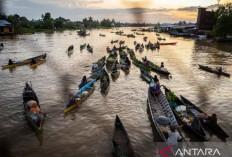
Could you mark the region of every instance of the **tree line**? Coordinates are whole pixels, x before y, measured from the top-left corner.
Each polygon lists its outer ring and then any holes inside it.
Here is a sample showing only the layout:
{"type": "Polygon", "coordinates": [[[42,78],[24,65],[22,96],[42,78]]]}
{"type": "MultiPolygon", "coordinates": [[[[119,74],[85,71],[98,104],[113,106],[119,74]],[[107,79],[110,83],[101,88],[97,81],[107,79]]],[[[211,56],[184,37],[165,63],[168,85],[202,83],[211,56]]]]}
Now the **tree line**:
{"type": "Polygon", "coordinates": [[[52,15],[48,12],[46,13],[41,15],[41,19],[37,20],[31,19],[33,20],[28,20],[27,18],[23,16],[19,16],[18,14],[10,15],[0,15],[0,19],[4,19],[8,21],[13,24],[13,25],[16,29],[16,33],[21,33],[30,32],[41,30],[51,30],[51,31],[55,30],[72,29],[91,28],[110,28],[113,26],[118,27],[122,26],[120,22],[116,22],[113,18],[112,20],[108,19],[104,19],[100,21],[96,20],[95,20],[91,17],[85,18],[81,21],[71,21],[70,19],[66,19],[62,17],[55,18],[55,19],[50,16],[52,15]]]}

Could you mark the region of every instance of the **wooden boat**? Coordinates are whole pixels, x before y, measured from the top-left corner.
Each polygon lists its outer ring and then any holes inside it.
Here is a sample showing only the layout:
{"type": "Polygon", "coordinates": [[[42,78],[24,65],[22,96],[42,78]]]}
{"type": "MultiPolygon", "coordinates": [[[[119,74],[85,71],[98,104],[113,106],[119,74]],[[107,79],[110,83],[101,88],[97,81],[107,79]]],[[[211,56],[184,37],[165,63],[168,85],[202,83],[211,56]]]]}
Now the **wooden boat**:
{"type": "Polygon", "coordinates": [[[74,51],[74,46],[73,45],[69,46],[69,47],[67,51],[67,52],[69,55],[73,53],[74,51]]]}
{"type": "Polygon", "coordinates": [[[109,63],[111,65],[116,61],[117,57],[117,55],[112,55],[110,54],[106,61],[106,62],[109,66],[109,63]]]}
{"type": "MultiPolygon", "coordinates": [[[[99,71],[95,72],[90,76],[87,78],[87,82],[88,80],[89,82],[93,80],[93,79],[98,80],[102,74],[105,70],[105,68],[100,69],[99,71]]],[[[78,86],[80,89],[84,86],[86,85],[84,83],[80,83],[78,86]]]]}
{"type": "Polygon", "coordinates": [[[119,40],[111,40],[111,44],[116,43],[118,43],[119,40]]]}
{"type": "Polygon", "coordinates": [[[106,58],[105,56],[103,57],[96,62],[92,64],[96,64],[99,65],[95,68],[96,67],[92,67],[92,73],[96,72],[103,68],[105,64],[106,58]]]}
{"type": "Polygon", "coordinates": [[[95,80],[94,80],[90,82],[83,87],[76,93],[65,107],[64,110],[65,113],[76,107],[88,98],[88,96],[89,96],[93,93],[95,88],[94,83],[97,81],[95,80]]]}
{"type": "Polygon", "coordinates": [[[80,45],[80,50],[82,51],[86,46],[86,44],[82,44],[84,45],[80,45]]]}
{"type": "Polygon", "coordinates": [[[176,42],[172,42],[168,43],[159,43],[159,45],[176,45],[178,43],[176,42]]]}
{"type": "Polygon", "coordinates": [[[16,61],[14,64],[10,65],[4,65],[2,69],[4,70],[5,69],[9,68],[13,68],[17,66],[22,66],[23,65],[30,64],[32,59],[34,59],[36,61],[41,59],[45,59],[46,57],[46,52],[45,54],[35,57],[31,58],[21,61],[16,61]]]}
{"type": "MultiPolygon", "coordinates": [[[[201,124],[202,123],[204,127],[206,127],[214,132],[221,137],[226,138],[228,138],[229,137],[227,133],[217,124],[216,126],[210,126],[205,120],[201,120],[201,124]]],[[[200,113],[204,113],[206,115],[210,118],[212,117],[208,115],[195,105],[192,103],[187,99],[182,96],[181,97],[180,95],[181,99],[185,105],[189,108],[190,112],[191,112],[196,116],[200,113]]]]}
{"type": "Polygon", "coordinates": [[[119,44],[122,45],[126,42],[124,41],[120,41],[119,44]]]}
{"type": "Polygon", "coordinates": [[[38,120],[37,122],[35,121],[31,118],[30,107],[28,103],[28,102],[32,100],[37,102],[37,107],[38,105],[39,109],[41,109],[39,101],[36,94],[32,88],[28,83],[26,83],[23,94],[23,104],[25,113],[25,117],[26,119],[35,130],[38,131],[42,130],[43,120],[43,113],[40,113],[40,119],[38,116],[38,120]]]}
{"type": "MultiPolygon", "coordinates": [[[[179,126],[174,114],[173,113],[165,96],[162,92],[157,96],[156,97],[149,86],[148,91],[148,97],[147,101],[148,103],[149,109],[153,124],[154,125],[156,130],[163,142],[165,142],[168,147],[171,144],[168,144],[167,140],[168,136],[167,135],[167,131],[170,131],[170,125],[174,126],[179,127],[179,126]],[[163,119],[166,119],[165,122],[160,121],[163,119]]],[[[177,129],[177,130],[182,137],[182,133],[180,131],[180,129],[177,129]]],[[[173,150],[172,148],[172,153],[174,153],[173,150]]],[[[182,142],[184,141],[179,141],[182,142]]]]}
{"type": "Polygon", "coordinates": [[[100,36],[105,37],[107,35],[101,34],[100,35],[100,36]]]}
{"type": "Polygon", "coordinates": [[[120,67],[118,64],[116,69],[115,67],[114,69],[114,65],[117,63],[115,62],[112,67],[111,70],[111,75],[113,79],[115,79],[119,77],[120,73],[120,67]]]}
{"type": "Polygon", "coordinates": [[[144,63],[135,58],[131,58],[133,62],[133,64],[140,68],[142,68],[142,69],[150,72],[151,70],[151,68],[146,66],[144,63]]]}
{"type": "Polygon", "coordinates": [[[100,84],[101,92],[104,93],[105,93],[109,90],[110,80],[108,73],[105,71],[105,68],[104,71],[103,71],[101,76],[100,77],[100,84]]]}
{"type": "Polygon", "coordinates": [[[87,50],[88,52],[93,53],[93,48],[92,47],[88,47],[87,50]]]}
{"type": "Polygon", "coordinates": [[[112,142],[113,144],[113,157],[134,157],[134,151],[131,145],[131,142],[125,128],[124,127],[118,115],[116,115],[115,125],[113,138],[112,142]]]}
{"type": "Polygon", "coordinates": [[[46,62],[46,59],[42,59],[44,60],[39,60],[35,63],[37,64],[34,64],[30,65],[30,68],[35,68],[40,65],[46,62]]]}
{"type": "Polygon", "coordinates": [[[148,68],[149,66],[153,72],[154,71],[158,73],[160,73],[166,75],[170,75],[170,72],[167,71],[161,68],[157,65],[148,60],[146,62],[148,63],[145,63],[145,61],[143,57],[142,59],[144,64],[147,64],[148,64],[148,68]]]}
{"type": "Polygon", "coordinates": [[[206,135],[200,123],[197,127],[195,127],[193,126],[194,120],[194,118],[197,118],[199,120],[189,109],[190,112],[188,112],[188,106],[185,105],[171,90],[164,87],[165,91],[165,94],[172,110],[175,115],[184,125],[186,127],[190,130],[197,136],[202,139],[206,141],[206,135]],[[198,128],[198,130],[195,129],[198,128]]]}
{"type": "Polygon", "coordinates": [[[131,64],[131,62],[128,64],[127,65],[126,60],[127,56],[120,56],[120,67],[125,73],[129,73],[131,64]]]}
{"type": "Polygon", "coordinates": [[[153,80],[153,77],[146,71],[140,68],[141,75],[144,80],[148,83],[152,82],[150,81],[153,80]]]}
{"type": "Polygon", "coordinates": [[[219,75],[223,75],[229,77],[230,77],[230,74],[224,72],[220,72],[217,68],[214,69],[207,66],[204,66],[199,64],[199,69],[201,69],[209,72],[218,74],[219,75]]]}

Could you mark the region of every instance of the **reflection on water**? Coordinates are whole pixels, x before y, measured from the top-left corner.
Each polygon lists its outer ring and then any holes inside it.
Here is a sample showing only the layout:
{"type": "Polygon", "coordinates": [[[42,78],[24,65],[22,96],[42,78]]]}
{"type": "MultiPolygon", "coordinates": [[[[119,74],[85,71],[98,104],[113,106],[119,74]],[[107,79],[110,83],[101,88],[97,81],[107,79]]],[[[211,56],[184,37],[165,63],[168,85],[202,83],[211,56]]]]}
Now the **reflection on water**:
{"type": "MultiPolygon", "coordinates": [[[[94,93],[83,103],[74,110],[64,116],[63,109],[68,100],[69,94],[76,92],[83,75],[90,76],[91,70],[91,64],[103,56],[107,56],[106,49],[107,46],[114,47],[110,42],[112,40],[125,40],[125,44],[134,49],[134,40],[140,43],[145,43],[142,36],[136,36],[135,39],[122,36],[116,36],[110,32],[113,30],[103,30],[99,29],[90,31],[91,35],[86,37],[81,37],[77,36],[75,31],[56,32],[51,34],[39,33],[31,35],[18,35],[12,38],[2,38],[4,45],[4,50],[0,52],[0,65],[6,64],[9,58],[16,60],[20,60],[47,53],[47,61],[35,69],[30,69],[29,66],[22,66],[15,69],[7,69],[0,72],[0,108],[1,112],[0,119],[1,128],[0,133],[0,137],[7,136],[12,144],[12,152],[17,156],[29,156],[33,157],[42,156],[87,156],[111,156],[112,148],[111,142],[113,134],[115,115],[119,115],[131,139],[132,145],[137,156],[152,156],[154,153],[154,141],[160,141],[152,125],[147,107],[147,83],[140,78],[140,70],[132,64],[130,73],[126,74],[121,71],[118,79],[114,81],[111,80],[110,88],[107,94],[103,96],[100,91],[100,83],[96,82],[96,87],[94,93]],[[43,128],[43,132],[39,134],[35,134],[25,120],[23,115],[22,92],[26,81],[31,81],[34,89],[40,101],[42,109],[48,114],[43,128]],[[86,49],[80,52],[80,44],[89,43],[93,48],[93,54],[88,53],[86,49]],[[66,52],[67,48],[73,44],[74,46],[74,53],[69,56],[66,52]],[[100,37],[99,33],[106,34],[106,37],[100,37]]],[[[226,141],[231,141],[232,118],[231,91],[232,82],[231,78],[221,77],[198,69],[198,64],[213,66],[222,66],[228,73],[232,73],[232,48],[230,44],[220,43],[200,43],[188,38],[173,37],[166,34],[161,34],[161,36],[166,38],[167,42],[178,42],[176,46],[161,46],[159,51],[146,50],[142,53],[136,52],[137,59],[140,59],[145,56],[150,60],[157,64],[164,62],[166,66],[173,76],[169,78],[159,75],[160,82],[170,88],[178,95],[183,95],[209,114],[216,113],[218,116],[218,122],[230,136],[226,141]]],[[[190,132],[184,128],[182,128],[188,141],[199,141],[199,139],[194,138],[190,132]]],[[[212,141],[222,141],[219,137],[206,130],[208,138],[212,141]]],[[[155,33],[144,33],[148,37],[147,41],[156,42],[156,38],[155,33]]],[[[123,28],[125,33],[131,33],[130,28],[123,28]]],[[[155,76],[154,71],[151,76],[155,76]]]]}

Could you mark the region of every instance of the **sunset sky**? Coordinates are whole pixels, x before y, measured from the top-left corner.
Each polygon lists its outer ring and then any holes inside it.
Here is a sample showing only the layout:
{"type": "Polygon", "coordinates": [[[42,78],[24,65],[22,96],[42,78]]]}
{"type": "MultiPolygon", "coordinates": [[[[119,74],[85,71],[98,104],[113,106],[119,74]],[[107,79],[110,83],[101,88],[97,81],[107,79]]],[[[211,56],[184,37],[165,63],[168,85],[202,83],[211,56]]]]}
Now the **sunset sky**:
{"type": "MultiPolygon", "coordinates": [[[[125,22],[149,22],[153,23],[162,22],[177,22],[183,20],[190,22],[196,22],[197,10],[198,6],[206,7],[210,10],[217,8],[217,0],[5,0],[4,6],[4,10],[6,14],[14,14],[16,13],[20,15],[25,16],[29,19],[39,19],[43,13],[47,12],[51,12],[53,19],[60,16],[74,20],[81,20],[85,17],[91,16],[95,19],[100,20],[104,18],[113,18],[118,21],[125,22]]],[[[232,2],[232,0],[221,0],[220,4],[221,3],[232,2]]]]}

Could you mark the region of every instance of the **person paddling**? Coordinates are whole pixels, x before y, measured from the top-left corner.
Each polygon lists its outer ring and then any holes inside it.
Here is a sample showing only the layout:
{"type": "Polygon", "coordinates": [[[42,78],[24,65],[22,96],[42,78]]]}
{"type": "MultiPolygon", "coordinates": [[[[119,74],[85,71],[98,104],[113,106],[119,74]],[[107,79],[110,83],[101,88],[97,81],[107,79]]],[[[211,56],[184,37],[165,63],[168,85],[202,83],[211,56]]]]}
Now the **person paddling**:
{"type": "Polygon", "coordinates": [[[172,131],[168,131],[168,137],[167,142],[169,145],[173,145],[177,146],[179,140],[180,141],[182,138],[178,132],[176,132],[176,127],[172,125],[171,124],[170,129],[172,131]]]}
{"type": "Polygon", "coordinates": [[[162,61],[161,64],[160,68],[164,68],[164,63],[162,61]]]}
{"type": "Polygon", "coordinates": [[[8,65],[10,65],[14,64],[12,60],[13,59],[9,59],[8,65]]]}
{"type": "Polygon", "coordinates": [[[36,60],[33,58],[31,61],[31,65],[32,65],[36,64],[36,60]]]}

